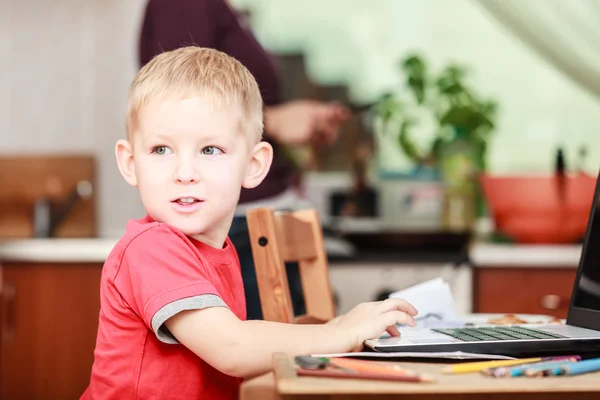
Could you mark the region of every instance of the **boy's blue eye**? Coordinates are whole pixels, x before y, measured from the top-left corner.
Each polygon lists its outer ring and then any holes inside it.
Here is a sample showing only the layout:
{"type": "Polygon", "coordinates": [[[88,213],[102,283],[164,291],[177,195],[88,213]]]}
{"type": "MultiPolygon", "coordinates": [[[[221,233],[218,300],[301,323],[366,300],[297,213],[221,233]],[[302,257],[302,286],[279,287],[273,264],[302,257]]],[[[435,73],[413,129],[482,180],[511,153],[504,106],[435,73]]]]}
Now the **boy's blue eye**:
{"type": "Polygon", "coordinates": [[[202,154],[206,155],[210,155],[221,154],[222,152],[220,149],[214,146],[208,146],[202,149],[202,154]]]}
{"type": "Polygon", "coordinates": [[[157,146],[152,149],[152,152],[159,155],[163,155],[169,153],[170,151],[170,149],[168,147],[164,146],[157,146]]]}

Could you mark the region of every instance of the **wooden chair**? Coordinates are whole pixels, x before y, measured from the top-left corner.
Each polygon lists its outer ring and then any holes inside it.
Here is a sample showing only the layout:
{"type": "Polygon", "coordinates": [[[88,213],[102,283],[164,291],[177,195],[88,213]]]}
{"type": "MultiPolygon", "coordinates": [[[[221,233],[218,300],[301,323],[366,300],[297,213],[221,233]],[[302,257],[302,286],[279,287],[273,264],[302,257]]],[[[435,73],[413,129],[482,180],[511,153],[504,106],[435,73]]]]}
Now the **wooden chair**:
{"type": "Polygon", "coordinates": [[[276,212],[268,207],[251,210],[246,214],[263,315],[264,320],[288,323],[323,323],[335,317],[335,311],[328,270],[328,265],[318,213],[313,209],[288,212],[276,212]],[[306,308],[306,314],[295,319],[294,315],[285,266],[285,262],[298,262],[306,308]]]}

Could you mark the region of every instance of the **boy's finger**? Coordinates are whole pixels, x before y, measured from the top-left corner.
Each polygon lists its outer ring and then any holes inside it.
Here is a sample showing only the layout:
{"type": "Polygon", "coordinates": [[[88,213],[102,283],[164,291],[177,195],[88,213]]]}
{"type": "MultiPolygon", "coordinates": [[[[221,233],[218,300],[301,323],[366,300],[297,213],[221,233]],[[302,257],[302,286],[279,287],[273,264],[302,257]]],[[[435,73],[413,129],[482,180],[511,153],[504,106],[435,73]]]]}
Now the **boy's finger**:
{"type": "Polygon", "coordinates": [[[381,306],[382,312],[385,312],[393,310],[398,310],[403,311],[412,316],[417,316],[418,312],[415,307],[410,304],[406,300],[398,298],[389,298],[381,302],[381,306]]]}
{"type": "Polygon", "coordinates": [[[398,337],[401,335],[399,331],[395,325],[390,325],[386,330],[391,336],[398,337]]]}
{"type": "Polygon", "coordinates": [[[412,326],[416,326],[416,321],[409,315],[401,311],[394,310],[388,312],[385,314],[387,318],[386,322],[388,326],[399,324],[407,325],[412,326]]]}

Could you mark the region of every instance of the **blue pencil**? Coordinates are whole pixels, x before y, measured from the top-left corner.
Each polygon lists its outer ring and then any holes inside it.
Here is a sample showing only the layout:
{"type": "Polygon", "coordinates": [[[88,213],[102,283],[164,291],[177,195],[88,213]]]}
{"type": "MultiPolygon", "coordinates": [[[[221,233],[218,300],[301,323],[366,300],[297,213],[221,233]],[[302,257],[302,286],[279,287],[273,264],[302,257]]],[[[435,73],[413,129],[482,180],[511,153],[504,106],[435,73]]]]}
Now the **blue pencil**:
{"type": "Polygon", "coordinates": [[[600,358],[595,358],[577,362],[572,362],[566,363],[560,366],[546,370],[544,374],[557,376],[560,375],[575,375],[587,373],[600,371],[600,358]]]}
{"type": "Polygon", "coordinates": [[[483,375],[495,377],[518,377],[524,375],[526,370],[543,366],[550,368],[554,366],[562,365],[567,362],[580,360],[582,358],[578,355],[574,355],[570,356],[564,356],[546,357],[537,362],[526,363],[514,366],[510,366],[490,368],[481,371],[483,375]]]}
{"type": "Polygon", "coordinates": [[[535,376],[543,376],[543,371],[551,368],[561,366],[568,362],[577,362],[579,358],[571,358],[560,361],[556,361],[546,362],[518,367],[512,368],[509,372],[512,377],[526,376],[530,377],[535,376]]]}

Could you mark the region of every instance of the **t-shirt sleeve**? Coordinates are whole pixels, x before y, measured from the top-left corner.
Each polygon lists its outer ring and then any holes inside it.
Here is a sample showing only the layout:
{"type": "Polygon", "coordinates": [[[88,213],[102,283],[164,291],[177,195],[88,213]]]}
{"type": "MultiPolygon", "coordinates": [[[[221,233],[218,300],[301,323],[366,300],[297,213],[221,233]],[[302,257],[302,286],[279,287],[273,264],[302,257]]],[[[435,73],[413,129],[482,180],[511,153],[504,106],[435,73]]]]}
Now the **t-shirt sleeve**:
{"type": "Polygon", "coordinates": [[[167,320],[181,311],[219,306],[227,307],[211,282],[209,268],[196,254],[192,244],[182,235],[163,225],[158,225],[143,232],[134,238],[124,250],[120,267],[114,280],[117,288],[126,302],[156,335],[158,339],[166,343],[179,343],[168,330],[164,324],[167,320]]]}

